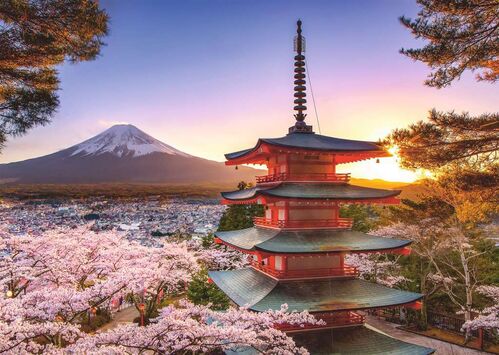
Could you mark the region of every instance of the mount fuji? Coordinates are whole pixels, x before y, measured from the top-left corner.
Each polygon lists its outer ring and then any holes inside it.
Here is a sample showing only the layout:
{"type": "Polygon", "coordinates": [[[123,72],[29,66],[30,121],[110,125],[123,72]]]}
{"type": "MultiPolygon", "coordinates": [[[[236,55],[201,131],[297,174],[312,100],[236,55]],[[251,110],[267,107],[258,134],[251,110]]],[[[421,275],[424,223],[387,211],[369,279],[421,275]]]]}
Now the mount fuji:
{"type": "Polygon", "coordinates": [[[129,156],[134,157],[142,156],[156,152],[187,157],[192,157],[154,138],[132,125],[115,125],[99,134],[81,143],[69,148],[70,149],[74,148],[74,152],[70,155],[75,156],[79,155],[84,156],[93,156],[110,153],[119,157],[129,156]]]}
{"type": "Polygon", "coordinates": [[[52,184],[91,183],[111,183],[115,182],[138,183],[206,183],[213,182],[222,184],[235,183],[242,180],[252,181],[257,172],[253,169],[241,166],[237,171],[221,163],[193,156],[176,149],[154,138],[132,125],[115,125],[95,136],[78,144],[52,154],[23,161],[5,164],[0,164],[0,183],[48,183],[52,184]]]}

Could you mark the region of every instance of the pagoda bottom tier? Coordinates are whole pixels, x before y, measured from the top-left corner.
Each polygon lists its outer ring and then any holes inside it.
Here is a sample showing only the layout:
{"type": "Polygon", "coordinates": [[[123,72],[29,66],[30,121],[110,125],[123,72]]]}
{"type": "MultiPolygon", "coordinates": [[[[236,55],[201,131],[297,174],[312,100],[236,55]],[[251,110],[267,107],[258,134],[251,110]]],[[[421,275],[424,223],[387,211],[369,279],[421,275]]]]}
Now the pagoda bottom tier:
{"type": "Polygon", "coordinates": [[[235,303],[240,306],[245,306],[254,311],[280,310],[282,304],[287,304],[290,311],[328,312],[341,311],[350,311],[412,304],[422,298],[421,294],[394,289],[359,279],[346,279],[324,278],[289,280],[279,280],[253,268],[246,268],[229,271],[210,271],[209,276],[214,283],[235,303]]]}
{"type": "Polygon", "coordinates": [[[412,344],[387,336],[371,327],[367,326],[358,326],[356,327],[333,329],[314,330],[291,334],[297,346],[304,347],[308,350],[310,354],[353,354],[372,355],[376,354],[391,355],[424,355],[431,354],[435,351],[432,349],[412,344]]]}
{"type": "MultiPolygon", "coordinates": [[[[289,334],[293,339],[297,346],[306,348],[312,355],[316,354],[355,355],[426,355],[434,353],[433,349],[409,343],[390,337],[367,325],[346,328],[315,330],[305,331],[289,334]]],[[[252,348],[244,347],[225,352],[226,354],[233,355],[252,355],[261,353],[252,348]]]]}

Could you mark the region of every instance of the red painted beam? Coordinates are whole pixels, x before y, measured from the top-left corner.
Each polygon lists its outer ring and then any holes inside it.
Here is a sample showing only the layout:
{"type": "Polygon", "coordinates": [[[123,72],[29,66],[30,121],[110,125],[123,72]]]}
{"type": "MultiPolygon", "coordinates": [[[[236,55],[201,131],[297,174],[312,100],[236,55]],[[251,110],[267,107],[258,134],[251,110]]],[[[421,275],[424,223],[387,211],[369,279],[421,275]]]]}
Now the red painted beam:
{"type": "Polygon", "coordinates": [[[422,308],[422,301],[417,301],[404,305],[404,307],[415,310],[421,310],[422,308]]]}

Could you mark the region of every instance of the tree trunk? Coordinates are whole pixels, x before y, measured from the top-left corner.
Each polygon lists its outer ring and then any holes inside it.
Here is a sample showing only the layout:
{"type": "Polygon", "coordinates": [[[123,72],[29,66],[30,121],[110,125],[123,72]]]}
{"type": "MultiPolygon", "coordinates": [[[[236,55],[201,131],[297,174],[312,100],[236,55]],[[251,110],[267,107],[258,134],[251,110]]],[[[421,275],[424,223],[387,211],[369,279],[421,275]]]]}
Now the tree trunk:
{"type": "MultiPolygon", "coordinates": [[[[468,265],[468,261],[462,249],[460,252],[460,256],[465,278],[465,282],[466,302],[464,313],[465,317],[465,321],[470,321],[472,318],[472,313],[473,297],[472,292],[471,277],[468,265]]],[[[465,338],[465,342],[468,342],[471,336],[471,331],[468,329],[466,329],[465,338]]]]}
{"type": "Polygon", "coordinates": [[[427,275],[426,274],[423,270],[423,263],[424,262],[420,261],[420,293],[423,294],[423,302],[420,315],[420,322],[419,326],[421,330],[427,330],[428,326],[427,313],[427,306],[428,296],[426,288],[426,279],[427,275]]]}
{"type": "Polygon", "coordinates": [[[427,303],[428,297],[425,295],[424,295],[421,309],[420,320],[420,326],[421,330],[427,330],[428,328],[427,309],[427,303]]]}

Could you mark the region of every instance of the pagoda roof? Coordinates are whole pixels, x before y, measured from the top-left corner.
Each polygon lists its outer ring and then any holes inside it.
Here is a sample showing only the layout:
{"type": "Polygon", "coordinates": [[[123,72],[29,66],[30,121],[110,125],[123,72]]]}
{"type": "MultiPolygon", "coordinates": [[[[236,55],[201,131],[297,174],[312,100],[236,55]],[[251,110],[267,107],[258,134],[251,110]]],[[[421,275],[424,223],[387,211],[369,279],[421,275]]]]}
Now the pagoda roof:
{"type": "Polygon", "coordinates": [[[401,190],[389,190],[364,187],[347,184],[329,183],[307,183],[281,182],[281,183],[270,185],[258,185],[252,188],[221,193],[224,199],[229,200],[251,200],[260,196],[265,196],[287,198],[310,199],[354,200],[373,200],[390,198],[400,194],[401,190]]]}
{"type": "Polygon", "coordinates": [[[401,305],[414,302],[422,298],[421,294],[394,289],[359,279],[312,279],[280,281],[252,268],[246,268],[237,270],[225,271],[210,271],[209,276],[226,295],[239,306],[245,306],[254,311],[280,310],[282,304],[287,304],[290,311],[302,311],[317,312],[351,310],[356,310],[401,305]]]}
{"type": "Polygon", "coordinates": [[[330,329],[314,330],[289,334],[293,339],[298,347],[304,347],[312,354],[345,354],[384,355],[397,355],[401,354],[410,355],[426,355],[434,353],[434,349],[429,348],[405,342],[386,335],[369,326],[358,326],[354,327],[330,329]]]}
{"type": "Polygon", "coordinates": [[[343,153],[356,153],[371,152],[382,153],[375,156],[390,156],[377,142],[354,140],[332,137],[316,134],[312,132],[294,132],[278,138],[260,138],[255,147],[231,153],[225,154],[226,160],[231,160],[241,158],[257,150],[263,144],[292,149],[302,149],[314,151],[328,152],[332,153],[336,152],[343,153]]]}
{"type": "MultiPolygon", "coordinates": [[[[434,349],[405,342],[387,335],[368,325],[351,327],[314,330],[310,330],[287,334],[292,337],[298,347],[304,347],[312,354],[332,354],[336,355],[347,354],[380,355],[397,355],[401,354],[414,355],[428,355],[434,353],[434,349]]],[[[226,351],[225,354],[230,355],[252,355],[261,354],[261,352],[249,346],[242,346],[226,351]]]]}
{"type": "Polygon", "coordinates": [[[358,231],[333,229],[327,230],[285,230],[257,227],[244,229],[231,231],[216,232],[215,235],[225,243],[242,250],[251,251],[257,250],[272,253],[316,253],[339,252],[345,251],[354,252],[369,252],[402,248],[410,245],[412,241],[380,237],[366,234],[358,231]]]}

